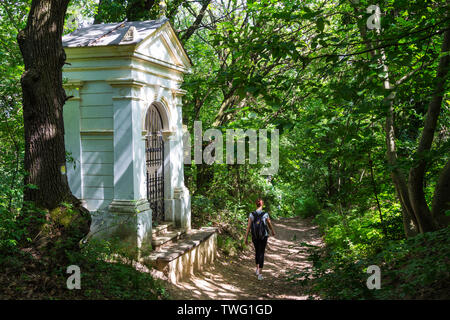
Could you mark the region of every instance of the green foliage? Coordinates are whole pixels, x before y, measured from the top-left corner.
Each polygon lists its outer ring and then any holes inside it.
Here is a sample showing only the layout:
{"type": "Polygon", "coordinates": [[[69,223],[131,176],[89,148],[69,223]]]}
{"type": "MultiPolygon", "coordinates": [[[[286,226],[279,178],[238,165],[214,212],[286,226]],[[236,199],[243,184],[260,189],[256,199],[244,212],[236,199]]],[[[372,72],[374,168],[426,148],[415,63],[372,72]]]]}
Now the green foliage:
{"type": "Polygon", "coordinates": [[[245,248],[244,239],[241,239],[237,240],[229,236],[223,235],[219,235],[217,239],[217,243],[218,247],[224,254],[228,256],[232,256],[234,255],[245,248]]]}
{"type": "Polygon", "coordinates": [[[21,229],[15,228],[16,222],[16,213],[8,210],[4,208],[0,208],[0,215],[1,216],[0,223],[0,253],[5,253],[14,248],[18,245],[19,240],[23,238],[23,233],[21,229]]]}
{"type": "MultiPolygon", "coordinates": [[[[449,279],[444,267],[448,243],[439,232],[404,240],[401,208],[391,176],[392,170],[397,169],[405,173],[422,158],[427,160],[424,188],[426,202],[431,207],[437,182],[450,154],[450,102],[446,83],[444,101],[430,152],[416,154],[428,104],[435,90],[435,77],[442,41],[442,32],[449,28],[448,1],[415,1],[393,0],[379,2],[382,13],[380,32],[365,28],[369,1],[316,1],[285,0],[239,1],[212,1],[201,23],[184,45],[193,63],[192,73],[186,75],[183,87],[188,92],[183,100],[183,121],[191,133],[194,121],[202,121],[204,128],[215,127],[223,131],[231,128],[280,130],[280,160],[278,173],[270,177],[260,176],[261,164],[228,165],[224,164],[185,166],[185,180],[192,194],[192,220],[194,226],[214,225],[220,228],[219,247],[229,255],[241,249],[249,212],[254,210],[254,201],[261,196],[265,201],[265,209],[273,218],[294,216],[313,217],[320,229],[327,246],[326,253],[310,252],[315,264],[313,271],[300,277],[317,277],[312,292],[328,298],[364,299],[379,298],[432,297],[427,288],[438,287],[437,278],[449,279]],[[391,93],[382,86],[387,75],[379,60],[383,58],[389,69],[389,82],[403,81],[395,86],[394,111],[398,164],[394,167],[386,164],[385,99],[391,93]],[[388,290],[369,291],[364,287],[366,265],[382,263],[388,290]],[[368,50],[368,46],[383,48],[383,57],[380,50],[368,50]]],[[[16,40],[18,31],[24,27],[31,0],[0,2],[0,146],[0,249],[3,258],[8,259],[8,252],[14,252],[7,264],[14,266],[26,259],[18,248],[29,243],[27,232],[16,218],[29,208],[22,208],[24,141],[20,81],[24,66],[16,40]]],[[[136,298],[155,297],[163,292],[158,289],[146,296],[135,278],[152,287],[151,279],[135,273],[128,263],[133,256],[112,244],[92,244],[72,259],[83,261],[86,268],[94,270],[85,276],[91,292],[84,297],[136,298]],[[127,258],[126,264],[106,263],[114,251],[127,258]],[[100,280],[102,289],[97,292],[94,285],[97,274],[109,274],[100,280]],[[119,283],[119,279],[137,290],[129,292],[119,283]]],[[[99,22],[154,19],[158,13],[158,3],[150,1],[101,0],[99,6],[92,0],[73,0],[66,16],[66,33],[77,27],[69,20],[75,16],[78,22],[95,19],[99,22]]],[[[181,38],[197,18],[202,1],[174,1],[168,1],[168,16],[181,38]]],[[[66,225],[72,220],[61,216],[59,220],[66,225]]],[[[75,165],[69,154],[68,165],[75,165]]],[[[42,215],[32,216],[38,222],[42,215]]]]}
{"type": "Polygon", "coordinates": [[[65,20],[64,30],[63,34],[67,34],[88,23],[93,21],[93,17],[98,13],[98,1],[94,0],[73,0],[69,2],[69,6],[66,13],[65,20]]]}
{"type": "Polygon", "coordinates": [[[125,0],[114,1],[110,0],[103,0],[99,6],[98,15],[98,20],[104,22],[120,22],[125,20],[126,16],[126,11],[125,0]]]}
{"type": "Polygon", "coordinates": [[[3,271],[0,280],[2,286],[1,299],[55,299],[59,300],[72,299],[109,299],[120,300],[127,299],[140,300],[169,299],[168,294],[160,280],[156,280],[147,272],[135,268],[136,261],[118,256],[115,243],[104,241],[91,241],[85,245],[81,251],[74,251],[69,253],[70,258],[66,265],[56,264],[51,260],[15,248],[11,250],[6,255],[4,251],[0,255],[0,267],[3,271]],[[76,265],[80,267],[81,275],[81,290],[68,290],[66,286],[67,277],[66,268],[70,265],[76,265]]]}
{"type": "Polygon", "coordinates": [[[8,221],[14,218],[22,204],[22,197],[23,193],[22,188],[24,172],[23,167],[24,147],[23,134],[23,117],[21,107],[21,96],[20,77],[23,71],[23,64],[21,54],[16,39],[17,34],[20,29],[24,27],[30,1],[2,1],[0,5],[0,46],[0,73],[2,76],[0,80],[0,214],[8,221]]]}
{"type": "MultiPolygon", "coordinates": [[[[159,1],[141,0],[101,0],[98,5],[98,12],[96,12],[96,20],[103,23],[114,22],[120,22],[126,19],[129,21],[140,21],[157,19],[159,16],[159,1]]],[[[173,0],[171,1],[166,1],[167,9],[167,17],[173,20],[174,16],[177,12],[179,5],[187,6],[185,1],[177,0],[173,0]]]]}
{"type": "Polygon", "coordinates": [[[315,198],[305,198],[303,199],[299,199],[298,203],[299,207],[298,211],[297,211],[300,216],[304,218],[312,217],[318,214],[321,208],[318,202],[315,198]]]}
{"type": "MultiPolygon", "coordinates": [[[[131,252],[123,247],[123,243],[116,238],[109,241],[92,239],[79,249],[79,235],[74,233],[64,238],[59,239],[45,250],[38,251],[34,250],[31,241],[27,237],[29,233],[25,226],[36,224],[42,225],[46,212],[40,214],[31,214],[32,207],[27,207],[28,215],[20,221],[16,220],[14,215],[6,216],[8,211],[4,212],[0,221],[0,268],[4,271],[0,277],[0,284],[4,290],[0,298],[68,299],[168,299],[169,297],[162,283],[156,280],[150,275],[149,270],[141,271],[144,267],[136,268],[135,252],[131,252]],[[80,267],[81,273],[81,290],[67,290],[66,285],[67,276],[66,269],[70,265],[76,265],[80,267]]],[[[65,219],[70,219],[71,207],[64,213],[60,210],[51,214],[58,215],[56,220],[61,219],[60,223],[68,224],[77,229],[73,222],[65,219]]]]}
{"type": "Polygon", "coordinates": [[[168,295],[161,282],[156,280],[148,273],[137,270],[135,266],[136,262],[133,257],[126,255],[119,240],[112,240],[108,241],[100,240],[91,240],[83,247],[81,251],[72,253],[70,259],[70,263],[80,266],[82,274],[82,298],[91,299],[152,299],[167,299],[168,295]]]}
{"type": "Polygon", "coordinates": [[[449,263],[450,251],[450,227],[439,231],[422,234],[411,239],[399,241],[389,241],[369,255],[350,256],[334,251],[325,252],[317,248],[312,248],[310,257],[314,268],[301,274],[296,275],[290,278],[309,288],[310,295],[318,295],[322,298],[329,299],[449,299],[448,290],[450,275],[449,263]],[[366,285],[366,281],[369,276],[366,272],[367,266],[376,265],[380,267],[381,273],[381,288],[377,290],[369,290],[366,285]]]}

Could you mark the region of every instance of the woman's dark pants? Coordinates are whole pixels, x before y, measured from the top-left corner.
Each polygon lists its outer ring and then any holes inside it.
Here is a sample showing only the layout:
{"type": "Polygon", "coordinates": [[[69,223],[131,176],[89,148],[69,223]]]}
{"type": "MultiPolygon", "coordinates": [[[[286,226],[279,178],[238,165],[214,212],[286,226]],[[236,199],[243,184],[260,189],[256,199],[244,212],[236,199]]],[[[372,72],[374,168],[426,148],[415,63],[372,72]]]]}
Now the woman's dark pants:
{"type": "Polygon", "coordinates": [[[252,239],[255,249],[255,262],[258,266],[259,264],[259,268],[263,268],[264,262],[264,255],[268,237],[264,237],[263,239],[259,240],[254,240],[252,239]]]}

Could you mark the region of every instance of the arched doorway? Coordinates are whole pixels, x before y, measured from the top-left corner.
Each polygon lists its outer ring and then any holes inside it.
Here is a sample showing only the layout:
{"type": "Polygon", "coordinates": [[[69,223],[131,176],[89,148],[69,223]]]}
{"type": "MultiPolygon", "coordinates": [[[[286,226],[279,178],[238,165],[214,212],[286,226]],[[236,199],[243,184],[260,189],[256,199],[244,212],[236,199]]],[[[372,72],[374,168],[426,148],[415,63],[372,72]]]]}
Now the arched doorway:
{"type": "Polygon", "coordinates": [[[146,164],[147,186],[147,198],[150,204],[152,211],[152,218],[154,225],[164,220],[164,143],[162,135],[163,121],[160,112],[154,103],[148,109],[145,120],[145,126],[147,133],[145,142],[146,146],[146,164]]]}

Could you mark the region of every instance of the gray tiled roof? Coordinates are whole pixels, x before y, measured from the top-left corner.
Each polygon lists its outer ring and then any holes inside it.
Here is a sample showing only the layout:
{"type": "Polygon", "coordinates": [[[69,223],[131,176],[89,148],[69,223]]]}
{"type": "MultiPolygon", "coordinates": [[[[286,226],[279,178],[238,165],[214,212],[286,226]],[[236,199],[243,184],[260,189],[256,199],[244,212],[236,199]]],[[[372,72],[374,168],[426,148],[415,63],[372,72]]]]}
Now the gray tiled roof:
{"type": "Polygon", "coordinates": [[[167,17],[159,20],[128,22],[101,24],[96,24],[83,28],[81,28],[63,37],[63,47],[75,47],[98,46],[104,46],[124,44],[135,44],[140,42],[153,32],[153,31],[161,26],[168,21],[167,17]],[[135,35],[132,41],[121,41],[131,26],[135,26],[135,35]]]}

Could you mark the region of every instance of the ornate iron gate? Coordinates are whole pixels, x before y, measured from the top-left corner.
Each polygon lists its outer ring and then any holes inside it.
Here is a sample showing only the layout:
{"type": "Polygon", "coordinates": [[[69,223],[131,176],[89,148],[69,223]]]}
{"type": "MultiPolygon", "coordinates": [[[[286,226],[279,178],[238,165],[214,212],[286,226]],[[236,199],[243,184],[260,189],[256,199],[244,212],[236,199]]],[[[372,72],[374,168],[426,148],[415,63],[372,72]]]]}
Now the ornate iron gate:
{"type": "Polygon", "coordinates": [[[163,220],[164,220],[164,142],[162,138],[162,120],[158,110],[153,104],[149,109],[146,116],[146,127],[147,131],[146,142],[146,161],[147,183],[147,198],[150,204],[152,211],[152,219],[156,224],[163,220]]]}

